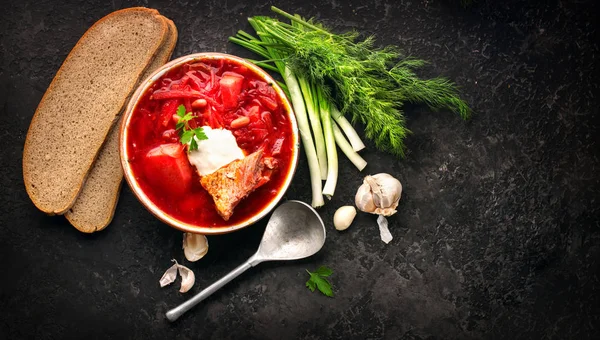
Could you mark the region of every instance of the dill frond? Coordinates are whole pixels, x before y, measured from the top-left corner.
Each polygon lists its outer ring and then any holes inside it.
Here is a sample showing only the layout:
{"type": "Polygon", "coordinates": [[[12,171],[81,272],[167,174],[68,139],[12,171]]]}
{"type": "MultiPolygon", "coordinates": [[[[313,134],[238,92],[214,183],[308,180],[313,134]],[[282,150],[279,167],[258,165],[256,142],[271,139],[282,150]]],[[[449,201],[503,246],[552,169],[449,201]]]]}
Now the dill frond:
{"type": "MultiPolygon", "coordinates": [[[[365,127],[366,137],[374,141],[377,148],[401,157],[405,156],[405,148],[404,139],[410,134],[401,108],[405,102],[425,104],[433,110],[447,110],[457,113],[465,120],[472,113],[466,102],[459,97],[455,84],[444,78],[420,79],[414,70],[425,65],[427,61],[404,57],[397,46],[375,47],[375,36],[369,36],[361,40],[358,32],[353,31],[340,34],[335,34],[321,24],[311,19],[306,20],[297,15],[292,15],[272,6],[273,11],[290,20],[290,24],[282,22],[277,19],[264,16],[249,18],[250,22],[266,45],[255,45],[248,48],[264,56],[264,51],[268,51],[268,55],[282,57],[274,63],[278,69],[282,70],[282,63],[291,68],[295,74],[301,75],[313,84],[317,84],[324,89],[324,97],[336,104],[342,114],[351,116],[351,122],[361,122],[365,127]]],[[[252,35],[237,35],[244,41],[253,39],[252,35]]]]}

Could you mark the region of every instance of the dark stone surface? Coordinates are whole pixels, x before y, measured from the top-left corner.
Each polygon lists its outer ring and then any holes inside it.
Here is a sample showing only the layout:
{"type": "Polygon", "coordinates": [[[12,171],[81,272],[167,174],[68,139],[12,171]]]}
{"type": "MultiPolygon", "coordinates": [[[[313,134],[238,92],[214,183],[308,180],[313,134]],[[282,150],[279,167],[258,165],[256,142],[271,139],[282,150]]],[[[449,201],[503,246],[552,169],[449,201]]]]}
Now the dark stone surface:
{"type": "MultiPolygon", "coordinates": [[[[376,1],[366,5],[359,1],[281,1],[279,7],[317,18],[338,31],[353,29],[378,36],[380,44],[399,44],[408,54],[432,61],[424,75],[444,74],[457,82],[477,114],[468,123],[447,112],[433,113],[422,107],[407,107],[406,111],[413,134],[407,141],[410,152],[404,161],[375,151],[371,144],[363,155],[370,163],[365,173],[389,172],[401,180],[405,189],[398,214],[389,219],[394,240],[386,246],[379,239],[374,217],[361,214],[346,233],[333,231],[332,216],[337,207],[350,203],[363,175],[342,158],[340,184],[335,198],[320,211],[329,232],[325,248],[313,258],[297,262],[263,264],[241,276],[174,324],[166,322],[164,313],[235,267],[256,250],[265,222],[227,236],[209,237],[210,252],[202,261],[188,265],[196,272],[196,284],[190,294],[180,295],[175,286],[159,289],[158,280],[173,258],[182,261],[181,233],[155,220],[125,187],[113,222],[106,230],[93,235],[81,235],[61,217],[48,217],[36,210],[23,189],[20,161],[25,135],[34,110],[60,64],[80,36],[95,21],[113,10],[138,5],[157,8],[178,25],[180,36],[174,57],[203,50],[249,55],[226,40],[239,29],[250,29],[245,20],[250,15],[270,14],[267,2],[203,1],[162,2],[156,1],[3,1],[0,10],[0,134],[2,139],[0,213],[0,339],[48,338],[309,339],[325,338],[348,339],[594,338],[600,329],[600,242],[598,105],[598,66],[599,40],[596,1],[507,1],[479,0],[466,10],[450,0],[376,1]],[[333,268],[334,299],[307,291],[305,270],[324,264],[333,268]]],[[[308,171],[303,157],[287,198],[309,201],[308,171]]]]}

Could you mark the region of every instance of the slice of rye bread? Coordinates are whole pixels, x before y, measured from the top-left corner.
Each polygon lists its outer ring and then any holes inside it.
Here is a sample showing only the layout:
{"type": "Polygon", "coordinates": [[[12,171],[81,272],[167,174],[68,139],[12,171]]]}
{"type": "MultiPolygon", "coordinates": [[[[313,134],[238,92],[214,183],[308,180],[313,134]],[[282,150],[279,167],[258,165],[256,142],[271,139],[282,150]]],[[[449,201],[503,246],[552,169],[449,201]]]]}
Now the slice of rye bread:
{"type": "MultiPolygon", "coordinates": [[[[112,221],[118,200],[123,176],[119,153],[119,144],[120,120],[113,127],[95,162],[75,203],[64,215],[73,226],[81,232],[88,233],[103,230],[112,221]]],[[[148,78],[150,74],[169,60],[175,47],[178,36],[176,27],[171,20],[164,18],[168,23],[169,31],[166,40],[158,51],[153,60],[144,73],[142,81],[148,78]]]]}
{"type": "Polygon", "coordinates": [[[32,119],[25,142],[23,154],[23,175],[27,193],[37,208],[50,215],[64,213],[73,205],[94,162],[112,126],[130,94],[167,35],[168,26],[156,10],[137,7],[117,11],[105,16],[88,29],[69,54],[55,76],[43,97],[32,119]]]}

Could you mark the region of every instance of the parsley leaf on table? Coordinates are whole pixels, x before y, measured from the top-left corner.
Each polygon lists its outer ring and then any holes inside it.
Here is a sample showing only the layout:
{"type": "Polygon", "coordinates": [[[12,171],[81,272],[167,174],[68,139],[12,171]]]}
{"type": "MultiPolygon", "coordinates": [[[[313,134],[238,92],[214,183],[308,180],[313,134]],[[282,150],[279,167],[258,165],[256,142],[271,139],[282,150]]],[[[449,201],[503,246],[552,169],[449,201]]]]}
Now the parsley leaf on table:
{"type": "Polygon", "coordinates": [[[331,269],[324,266],[320,266],[315,272],[311,272],[306,270],[310,277],[308,281],[307,280],[306,285],[313,293],[317,289],[325,295],[329,297],[333,297],[333,293],[332,288],[330,282],[325,278],[329,276],[334,272],[331,269]]]}
{"type": "Polygon", "coordinates": [[[191,112],[186,112],[184,105],[180,105],[177,109],[177,115],[179,118],[176,124],[176,129],[179,134],[181,143],[189,145],[188,151],[198,150],[197,140],[204,140],[208,139],[201,126],[194,129],[190,128],[188,122],[194,118],[191,112]]]}

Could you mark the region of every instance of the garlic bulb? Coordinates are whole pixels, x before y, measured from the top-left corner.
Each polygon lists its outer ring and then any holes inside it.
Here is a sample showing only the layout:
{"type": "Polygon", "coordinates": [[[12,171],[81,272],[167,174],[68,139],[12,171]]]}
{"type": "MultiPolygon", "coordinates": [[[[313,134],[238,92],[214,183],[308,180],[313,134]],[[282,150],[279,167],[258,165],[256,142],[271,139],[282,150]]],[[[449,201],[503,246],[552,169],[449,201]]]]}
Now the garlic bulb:
{"type": "Polygon", "coordinates": [[[333,221],[335,229],[340,230],[345,230],[350,226],[354,219],[357,213],[355,208],[352,206],[342,206],[334,213],[333,221]]]}
{"type": "Polygon", "coordinates": [[[402,189],[402,185],[397,179],[390,175],[385,173],[381,173],[371,176],[366,176],[362,184],[357,191],[355,198],[355,203],[358,209],[364,212],[386,216],[390,216],[396,213],[396,208],[401,197],[402,189]]]}
{"type": "Polygon", "coordinates": [[[183,248],[186,259],[191,262],[195,262],[205,256],[208,251],[208,242],[206,236],[201,234],[185,233],[183,235],[183,248]]]}
{"type": "Polygon", "coordinates": [[[178,264],[178,262],[173,259],[174,265],[172,266],[164,273],[159,282],[161,287],[163,287],[172,283],[176,280],[177,271],[182,278],[180,290],[181,293],[185,293],[191,289],[195,282],[195,276],[192,270],[182,265],[178,264]]]}

